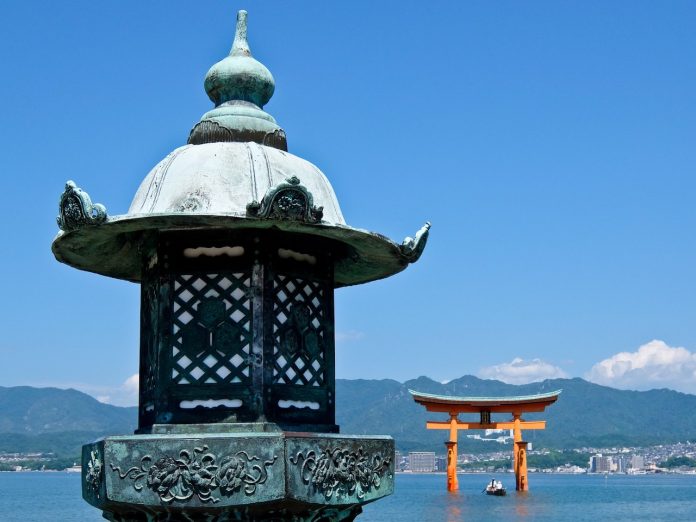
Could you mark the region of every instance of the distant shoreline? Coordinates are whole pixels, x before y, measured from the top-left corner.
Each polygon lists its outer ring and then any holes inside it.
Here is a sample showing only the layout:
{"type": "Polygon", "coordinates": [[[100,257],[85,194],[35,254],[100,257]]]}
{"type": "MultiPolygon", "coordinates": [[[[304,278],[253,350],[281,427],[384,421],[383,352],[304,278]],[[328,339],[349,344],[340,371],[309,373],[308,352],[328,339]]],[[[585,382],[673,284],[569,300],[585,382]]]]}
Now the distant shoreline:
{"type": "MultiPolygon", "coordinates": [[[[528,473],[532,474],[561,475],[568,475],[575,476],[579,475],[602,476],[643,476],[666,475],[696,475],[696,471],[669,471],[642,473],[619,473],[615,472],[611,473],[594,473],[586,472],[577,473],[550,471],[529,470],[528,473]]],[[[457,475],[496,475],[505,474],[513,475],[515,474],[510,470],[492,472],[486,471],[457,471],[457,475]]],[[[422,472],[396,471],[395,475],[416,475],[420,476],[425,475],[429,476],[436,475],[446,476],[446,472],[422,472]]]]}

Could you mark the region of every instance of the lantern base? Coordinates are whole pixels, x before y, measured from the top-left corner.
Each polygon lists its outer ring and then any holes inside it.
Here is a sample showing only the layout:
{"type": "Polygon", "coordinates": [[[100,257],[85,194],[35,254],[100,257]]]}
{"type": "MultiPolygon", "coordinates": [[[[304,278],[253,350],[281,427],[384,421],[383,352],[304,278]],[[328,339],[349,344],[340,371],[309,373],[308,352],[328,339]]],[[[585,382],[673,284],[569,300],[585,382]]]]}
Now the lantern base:
{"type": "Polygon", "coordinates": [[[257,511],[248,509],[223,512],[213,516],[209,513],[196,514],[188,512],[184,515],[178,515],[174,513],[154,513],[148,512],[118,513],[120,514],[103,512],[104,519],[114,522],[177,522],[181,521],[190,522],[267,522],[351,522],[363,511],[359,505],[345,509],[335,508],[318,508],[314,510],[301,510],[279,507],[272,509],[257,511]]]}
{"type": "Polygon", "coordinates": [[[203,522],[265,522],[290,520],[296,522],[352,521],[362,512],[361,506],[392,493],[394,484],[394,441],[389,437],[363,437],[328,434],[285,432],[155,434],[108,437],[83,446],[82,461],[82,498],[103,511],[104,518],[116,522],[172,522],[176,521],[203,522]]]}

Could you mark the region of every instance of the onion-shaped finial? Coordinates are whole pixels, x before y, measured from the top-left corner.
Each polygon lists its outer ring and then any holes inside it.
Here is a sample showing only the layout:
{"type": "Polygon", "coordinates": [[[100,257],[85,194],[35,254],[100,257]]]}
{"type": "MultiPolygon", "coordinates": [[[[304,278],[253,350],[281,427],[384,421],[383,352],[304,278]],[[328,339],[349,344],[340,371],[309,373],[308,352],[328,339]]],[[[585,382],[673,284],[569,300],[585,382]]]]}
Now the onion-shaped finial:
{"type": "Polygon", "coordinates": [[[236,31],[233,45],[228,56],[211,67],[205,78],[205,88],[211,100],[218,106],[229,101],[237,100],[250,102],[261,108],[269,101],[273,94],[275,86],[273,77],[268,69],[262,64],[253,58],[247,40],[247,12],[242,10],[237,13],[236,31]]]}
{"type": "Polygon", "coordinates": [[[275,86],[273,76],[265,66],[252,57],[247,38],[247,11],[241,10],[237,15],[235,38],[228,56],[211,67],[206,76],[204,86],[209,97],[217,107],[205,113],[191,131],[187,143],[198,144],[217,142],[255,142],[287,151],[287,142],[284,131],[279,127],[274,118],[263,110],[263,106],[269,101],[273,94],[275,86]]]}

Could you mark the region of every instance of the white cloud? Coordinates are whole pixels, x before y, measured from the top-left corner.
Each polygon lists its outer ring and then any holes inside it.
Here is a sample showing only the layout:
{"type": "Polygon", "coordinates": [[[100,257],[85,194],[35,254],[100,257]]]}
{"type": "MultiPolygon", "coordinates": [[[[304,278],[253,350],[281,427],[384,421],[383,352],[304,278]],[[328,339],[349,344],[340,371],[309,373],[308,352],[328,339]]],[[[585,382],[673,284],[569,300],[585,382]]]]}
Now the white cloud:
{"type": "Polygon", "coordinates": [[[138,404],[139,384],[139,374],[136,373],[126,379],[123,384],[109,392],[106,400],[102,402],[120,406],[133,406],[138,404]]]}
{"type": "Polygon", "coordinates": [[[364,336],[364,332],[355,330],[344,331],[336,332],[335,339],[337,343],[343,343],[361,340],[364,336]]]}
{"type": "Polygon", "coordinates": [[[567,378],[568,376],[562,369],[549,363],[537,358],[529,360],[525,360],[521,358],[514,358],[511,362],[482,368],[478,373],[478,377],[485,379],[493,379],[512,384],[523,384],[556,378],[567,378]]]}
{"type": "Polygon", "coordinates": [[[139,384],[139,375],[136,373],[125,380],[121,385],[115,386],[104,386],[82,383],[67,383],[53,384],[53,386],[64,388],[73,388],[93,396],[100,402],[118,406],[135,406],[138,404],[139,384]]]}
{"type": "Polygon", "coordinates": [[[49,381],[30,382],[26,385],[38,387],[53,387],[63,389],[74,389],[90,395],[100,402],[120,406],[137,406],[139,397],[139,375],[136,373],[127,378],[121,385],[103,385],[83,382],[49,381]]]}
{"type": "Polygon", "coordinates": [[[124,392],[128,393],[137,397],[139,390],[139,374],[136,373],[128,378],[121,387],[124,392]]]}
{"type": "Polygon", "coordinates": [[[588,373],[586,379],[596,383],[624,389],[645,390],[657,388],[668,388],[688,393],[696,393],[696,354],[682,347],[671,347],[661,340],[654,340],[641,346],[634,352],[620,352],[594,365],[588,373]]]}

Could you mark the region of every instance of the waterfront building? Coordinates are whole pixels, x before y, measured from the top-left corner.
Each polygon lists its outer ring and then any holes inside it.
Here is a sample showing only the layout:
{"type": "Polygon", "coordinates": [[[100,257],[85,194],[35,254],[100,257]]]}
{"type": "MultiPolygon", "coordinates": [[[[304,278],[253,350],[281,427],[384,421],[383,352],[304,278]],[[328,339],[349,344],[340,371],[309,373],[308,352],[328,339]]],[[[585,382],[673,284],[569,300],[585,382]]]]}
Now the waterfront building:
{"type": "Polygon", "coordinates": [[[615,467],[614,466],[614,461],[612,456],[603,456],[598,459],[597,467],[598,473],[606,473],[614,471],[615,467]]]}
{"type": "Polygon", "coordinates": [[[614,468],[617,473],[626,473],[629,467],[630,463],[630,459],[625,455],[619,455],[614,458],[614,468]]]}
{"type": "Polygon", "coordinates": [[[631,458],[630,465],[631,469],[639,471],[645,469],[645,460],[643,456],[637,455],[633,455],[631,458]]]}
{"type": "Polygon", "coordinates": [[[412,472],[432,472],[436,470],[436,466],[435,462],[436,458],[434,452],[409,452],[409,467],[412,472]]]}
{"type": "Polygon", "coordinates": [[[596,472],[596,459],[597,457],[598,456],[594,455],[590,457],[588,465],[588,470],[591,474],[596,472]]]}
{"type": "Polygon", "coordinates": [[[597,454],[590,457],[590,473],[607,473],[611,472],[614,464],[611,456],[606,456],[601,454],[597,454]]]}

